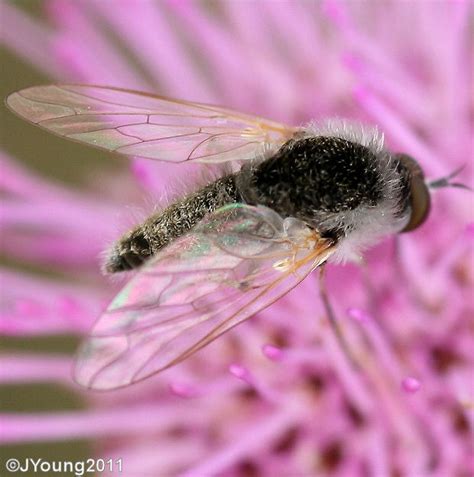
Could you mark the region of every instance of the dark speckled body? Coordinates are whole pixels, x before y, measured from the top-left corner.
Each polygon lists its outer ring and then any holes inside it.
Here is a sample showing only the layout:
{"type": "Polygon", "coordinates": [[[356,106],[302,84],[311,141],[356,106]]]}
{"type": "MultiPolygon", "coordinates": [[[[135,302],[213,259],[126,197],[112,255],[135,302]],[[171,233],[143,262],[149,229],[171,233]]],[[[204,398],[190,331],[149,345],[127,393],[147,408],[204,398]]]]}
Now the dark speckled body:
{"type": "Polygon", "coordinates": [[[236,173],[224,176],[150,217],[143,223],[122,237],[112,249],[105,265],[105,271],[112,273],[135,268],[173,240],[192,229],[205,215],[229,203],[242,202],[252,205],[265,205],[285,217],[295,217],[306,222],[324,235],[339,239],[355,226],[349,222],[354,220],[352,211],[375,209],[384,199],[388,170],[399,182],[396,192],[400,197],[392,197],[400,215],[406,210],[408,201],[408,173],[399,161],[386,160],[386,164],[368,147],[345,138],[326,136],[315,136],[293,139],[284,144],[274,155],[260,162],[251,162],[236,173]]]}
{"type": "Polygon", "coordinates": [[[154,254],[173,240],[192,229],[205,215],[227,204],[238,202],[240,198],[235,186],[235,178],[232,174],[218,179],[210,184],[178,201],[161,211],[149,217],[144,223],[137,226],[122,237],[115,245],[110,252],[104,268],[106,272],[111,273],[129,270],[137,267],[154,254]]]}
{"type": "Polygon", "coordinates": [[[292,216],[307,222],[318,228],[327,216],[349,210],[353,210],[363,205],[374,206],[382,199],[383,182],[375,156],[366,146],[340,138],[320,136],[288,142],[272,157],[255,167],[243,170],[237,181],[241,193],[246,203],[265,205],[271,208],[283,216],[292,216]]]}

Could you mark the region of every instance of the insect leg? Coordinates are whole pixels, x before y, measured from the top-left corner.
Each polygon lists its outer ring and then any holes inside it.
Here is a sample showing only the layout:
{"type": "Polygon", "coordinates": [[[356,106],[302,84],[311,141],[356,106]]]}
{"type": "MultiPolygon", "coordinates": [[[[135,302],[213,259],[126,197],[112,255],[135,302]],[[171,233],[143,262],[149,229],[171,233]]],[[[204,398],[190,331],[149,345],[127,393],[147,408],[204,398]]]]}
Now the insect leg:
{"type": "Polygon", "coordinates": [[[359,365],[351,352],[346,339],[339,325],[328,295],[325,280],[325,266],[324,264],[319,267],[320,271],[319,278],[319,288],[320,294],[330,326],[335,335],[338,342],[351,365],[355,368],[359,370],[359,365]]]}

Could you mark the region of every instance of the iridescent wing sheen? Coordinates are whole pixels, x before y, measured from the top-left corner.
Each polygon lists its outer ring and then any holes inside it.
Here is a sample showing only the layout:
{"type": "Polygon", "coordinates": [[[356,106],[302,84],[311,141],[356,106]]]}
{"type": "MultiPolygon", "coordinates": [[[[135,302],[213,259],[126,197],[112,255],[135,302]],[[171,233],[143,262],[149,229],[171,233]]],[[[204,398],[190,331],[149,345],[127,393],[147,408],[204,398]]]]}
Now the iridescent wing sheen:
{"type": "Polygon", "coordinates": [[[308,273],[326,260],[333,251],[333,245],[301,221],[291,218],[283,219],[271,209],[235,204],[223,208],[209,215],[189,233],[162,250],[139,271],[115,298],[93,328],[91,335],[81,348],[76,363],[75,380],[84,386],[99,389],[110,389],[128,385],[167,368],[183,360],[225,332],[269,305],[296,286],[308,273]]]}
{"type": "Polygon", "coordinates": [[[174,100],[129,90],[108,87],[81,85],[47,85],[28,88],[14,93],[7,98],[7,104],[15,113],[35,124],[66,138],[125,155],[174,162],[194,161],[203,162],[222,162],[254,159],[257,155],[275,150],[294,135],[297,129],[257,117],[243,114],[224,108],[186,101],[174,100]]]}

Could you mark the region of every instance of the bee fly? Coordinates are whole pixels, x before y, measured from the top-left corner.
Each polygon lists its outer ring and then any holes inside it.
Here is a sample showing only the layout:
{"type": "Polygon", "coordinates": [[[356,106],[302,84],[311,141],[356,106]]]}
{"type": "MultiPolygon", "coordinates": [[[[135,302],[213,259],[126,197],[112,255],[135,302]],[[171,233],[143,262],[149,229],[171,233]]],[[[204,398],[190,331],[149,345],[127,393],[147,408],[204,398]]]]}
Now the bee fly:
{"type": "Polygon", "coordinates": [[[405,154],[391,154],[383,149],[382,138],[375,132],[353,129],[346,124],[334,124],[325,130],[310,127],[297,133],[267,158],[244,165],[240,171],[226,175],[152,216],[122,237],[111,250],[105,265],[105,271],[113,273],[136,268],[172,241],[189,231],[208,214],[228,204],[239,203],[269,207],[283,217],[295,217],[318,231],[322,238],[331,239],[335,244],[347,240],[363,245],[369,244],[373,239],[385,234],[411,230],[419,226],[427,218],[430,202],[430,195],[421,169],[415,160],[405,154]]]}
{"type": "Polygon", "coordinates": [[[322,127],[312,125],[296,128],[218,107],[184,101],[179,101],[128,90],[84,85],[36,86],[10,95],[6,102],[12,110],[34,123],[59,135],[117,153],[177,163],[187,161],[221,164],[228,169],[218,179],[172,204],[123,236],[108,253],[104,268],[109,273],[138,269],[133,277],[105,310],[79,352],[75,373],[76,380],[85,386],[98,389],[111,389],[131,384],[180,362],[228,330],[278,299],[302,281],[309,273],[329,260],[351,259],[384,235],[414,230],[426,220],[430,207],[430,188],[461,185],[448,182],[458,171],[445,178],[427,184],[419,164],[406,154],[394,154],[384,148],[382,135],[359,125],[336,121],[322,127]]]}

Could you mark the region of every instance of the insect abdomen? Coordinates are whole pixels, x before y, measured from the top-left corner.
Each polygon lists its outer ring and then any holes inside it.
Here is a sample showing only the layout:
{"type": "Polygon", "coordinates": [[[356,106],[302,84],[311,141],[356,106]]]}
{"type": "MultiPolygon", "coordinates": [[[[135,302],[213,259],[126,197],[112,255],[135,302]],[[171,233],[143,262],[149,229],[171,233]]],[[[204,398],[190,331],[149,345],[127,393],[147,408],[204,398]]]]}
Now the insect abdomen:
{"type": "Polygon", "coordinates": [[[175,239],[183,235],[191,229],[207,214],[227,204],[239,201],[240,197],[235,186],[234,175],[230,175],[220,178],[203,188],[174,203],[162,211],[151,216],[144,222],[123,236],[112,248],[105,262],[104,270],[109,273],[114,273],[128,270],[138,267],[146,260],[175,239]]]}

